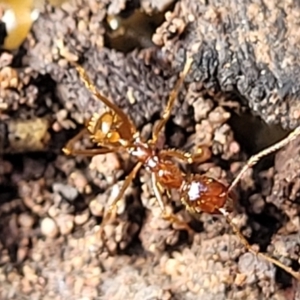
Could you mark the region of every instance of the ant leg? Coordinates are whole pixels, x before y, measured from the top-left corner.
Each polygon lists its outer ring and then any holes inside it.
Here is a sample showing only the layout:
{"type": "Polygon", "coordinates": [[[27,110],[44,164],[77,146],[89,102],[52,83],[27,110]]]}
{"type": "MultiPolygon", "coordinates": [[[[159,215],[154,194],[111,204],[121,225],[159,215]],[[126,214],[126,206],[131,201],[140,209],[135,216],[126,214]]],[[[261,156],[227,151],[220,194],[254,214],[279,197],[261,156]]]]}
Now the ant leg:
{"type": "Polygon", "coordinates": [[[124,193],[135,177],[137,173],[143,164],[142,162],[138,162],[135,166],[131,171],[129,175],[126,177],[125,181],[118,194],[111,205],[110,205],[106,214],[104,218],[102,223],[104,224],[110,219],[113,212],[116,208],[124,193]]]}
{"type": "Polygon", "coordinates": [[[191,57],[187,57],[184,68],[174,88],[171,92],[168,100],[167,105],[163,113],[163,115],[161,119],[157,125],[156,128],[154,128],[152,136],[152,141],[155,143],[157,141],[159,134],[165,125],[169,118],[171,113],[172,108],[177,97],[180,88],[192,64],[193,60],[191,57]]]}
{"type": "Polygon", "coordinates": [[[115,152],[116,150],[106,148],[92,149],[85,149],[71,150],[66,148],[62,148],[63,152],[67,155],[74,155],[72,156],[80,155],[90,157],[88,156],[93,156],[101,154],[112,153],[110,152],[115,152]]]}
{"type": "Polygon", "coordinates": [[[114,149],[103,148],[95,149],[77,149],[79,150],[74,149],[74,144],[84,136],[85,133],[86,135],[87,130],[84,128],[74,137],[70,140],[62,150],[66,155],[74,155],[93,156],[99,154],[103,154],[113,152],[117,151],[114,149]]]}
{"type": "Polygon", "coordinates": [[[181,228],[186,230],[190,233],[194,232],[192,230],[187,223],[181,220],[175,215],[172,213],[167,213],[166,210],[165,205],[162,199],[162,197],[158,184],[155,173],[151,173],[151,179],[154,193],[158,202],[160,206],[163,219],[164,219],[170,222],[171,223],[176,224],[181,228]]]}
{"type": "Polygon", "coordinates": [[[133,123],[132,122],[122,110],[118,106],[113,103],[107,98],[102,95],[97,89],[88,76],[86,72],[83,67],[74,62],[69,61],[69,63],[73,64],[75,67],[80,76],[80,78],[85,85],[88,90],[99,100],[102,102],[117,114],[121,118],[123,122],[127,127],[131,129],[131,132],[135,133],[136,129],[133,123]]]}
{"type": "Polygon", "coordinates": [[[300,125],[299,127],[295,128],[289,135],[280,141],[261,151],[255,155],[254,155],[248,160],[246,164],[239,173],[228,188],[228,193],[234,188],[247,170],[252,167],[257,163],[258,163],[260,159],[280,149],[295,139],[300,135],[300,125]]]}
{"type": "Polygon", "coordinates": [[[191,164],[197,162],[199,163],[207,161],[211,156],[211,152],[209,148],[206,146],[203,146],[199,147],[197,152],[195,153],[184,152],[176,149],[172,149],[162,150],[160,152],[160,156],[165,158],[166,157],[174,157],[186,163],[191,164]]]}
{"type": "Polygon", "coordinates": [[[233,230],[238,236],[245,247],[249,252],[257,256],[262,258],[271,263],[282,269],[300,281],[300,273],[296,272],[291,268],[285,265],[276,259],[273,258],[261,252],[259,252],[253,249],[247,240],[243,235],[239,229],[237,227],[231,220],[229,216],[229,213],[224,209],[220,208],[219,211],[226,219],[226,220],[233,230]]]}

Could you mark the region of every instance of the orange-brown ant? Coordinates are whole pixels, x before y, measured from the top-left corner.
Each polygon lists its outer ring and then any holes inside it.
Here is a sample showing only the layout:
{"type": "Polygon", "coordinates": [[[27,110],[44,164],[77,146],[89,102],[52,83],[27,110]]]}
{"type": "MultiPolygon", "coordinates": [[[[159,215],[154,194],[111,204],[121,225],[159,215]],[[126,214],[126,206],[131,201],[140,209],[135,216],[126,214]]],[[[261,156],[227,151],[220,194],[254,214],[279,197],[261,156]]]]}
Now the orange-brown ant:
{"type": "Polygon", "coordinates": [[[257,163],[263,157],[281,148],[296,138],[300,133],[300,127],[298,127],[284,139],[251,157],[229,187],[215,179],[199,174],[186,174],[179,169],[172,159],[177,159],[185,163],[203,162],[209,159],[211,153],[208,147],[200,147],[198,152],[194,154],[174,149],[168,149],[158,150],[157,143],[159,135],[169,118],[180,88],[193,62],[192,58],[188,56],[183,70],[174,88],[171,92],[165,109],[161,118],[153,131],[151,140],[144,141],[131,120],[120,108],[98,92],[95,86],[90,80],[82,67],[75,64],[81,79],[93,95],[107,106],[108,110],[101,115],[94,113],[88,123],[87,127],[67,143],[63,151],[66,155],[80,155],[91,156],[125,150],[138,161],[126,179],[117,196],[110,207],[104,219],[111,214],[141,167],[143,166],[150,172],[154,193],[160,206],[163,218],[190,230],[189,226],[180,220],[174,215],[166,212],[165,205],[162,199],[162,188],[169,192],[172,188],[179,192],[181,200],[186,209],[192,213],[197,214],[203,212],[211,214],[222,214],[241,240],[248,251],[263,258],[284,270],[300,281],[300,274],[277,260],[263,253],[254,250],[230,218],[228,214],[232,211],[234,198],[232,191],[246,171],[257,163]],[[88,134],[97,148],[80,150],[74,149],[74,143],[82,138],[84,134],[88,134]]]}

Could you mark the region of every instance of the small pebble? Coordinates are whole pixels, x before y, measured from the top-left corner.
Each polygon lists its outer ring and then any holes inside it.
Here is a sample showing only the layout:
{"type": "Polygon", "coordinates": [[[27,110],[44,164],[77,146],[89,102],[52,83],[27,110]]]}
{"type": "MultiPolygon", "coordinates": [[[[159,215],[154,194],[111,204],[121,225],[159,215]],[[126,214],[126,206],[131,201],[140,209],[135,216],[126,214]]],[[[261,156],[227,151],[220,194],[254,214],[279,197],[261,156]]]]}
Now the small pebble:
{"type": "Polygon", "coordinates": [[[74,219],[75,224],[78,225],[82,225],[88,221],[90,215],[89,210],[86,210],[81,213],[76,215],[74,219]]]}
{"type": "Polygon", "coordinates": [[[104,210],[104,205],[101,203],[96,199],[95,199],[91,201],[89,205],[89,209],[90,209],[92,215],[97,216],[103,216],[104,210]]]}
{"type": "Polygon", "coordinates": [[[73,231],[74,225],[74,216],[72,215],[60,215],[55,219],[59,228],[59,230],[62,235],[66,235],[70,233],[71,233],[72,229],[73,231]]]}
{"type": "Polygon", "coordinates": [[[7,279],[10,283],[12,283],[18,281],[19,281],[20,276],[17,272],[13,271],[9,273],[8,272],[7,279]]]}
{"type": "Polygon", "coordinates": [[[29,294],[32,290],[32,287],[29,280],[26,278],[22,278],[21,283],[22,288],[22,292],[25,294],[29,294]]]}
{"type": "Polygon", "coordinates": [[[72,260],[72,264],[74,268],[75,269],[79,269],[83,267],[84,263],[84,261],[82,257],[80,256],[75,256],[72,260]]]}
{"type": "Polygon", "coordinates": [[[71,179],[73,184],[77,190],[81,193],[85,192],[86,188],[88,184],[88,182],[85,176],[79,171],[74,171],[70,176],[71,179]]]}
{"type": "Polygon", "coordinates": [[[37,280],[37,276],[35,270],[31,267],[28,265],[24,265],[23,268],[23,273],[25,278],[26,278],[31,282],[35,282],[37,280]]]}
{"type": "Polygon", "coordinates": [[[20,247],[17,251],[17,259],[18,263],[23,262],[27,256],[29,251],[29,248],[27,247],[20,247]]]}
{"type": "Polygon", "coordinates": [[[27,213],[23,213],[21,214],[20,214],[18,218],[18,222],[21,227],[30,228],[33,226],[34,222],[34,217],[27,213]]]}
{"type": "Polygon", "coordinates": [[[164,267],[164,269],[165,273],[172,276],[173,275],[177,275],[178,277],[178,265],[180,264],[178,260],[171,258],[166,262],[166,263],[164,267]]]}
{"type": "Polygon", "coordinates": [[[114,153],[107,153],[109,154],[101,155],[97,155],[93,157],[91,161],[90,168],[93,170],[98,170],[96,171],[102,174],[110,175],[121,168],[120,162],[116,154],[114,153]]]}
{"type": "Polygon", "coordinates": [[[74,201],[77,198],[78,194],[78,190],[75,188],[69,185],[64,184],[56,182],[57,183],[53,183],[52,187],[54,192],[59,193],[65,198],[70,201],[74,201]]]}
{"type": "Polygon", "coordinates": [[[44,218],[41,223],[41,230],[42,234],[48,237],[53,238],[57,236],[59,232],[56,222],[52,219],[47,217],[48,218],[44,218]]]}
{"type": "Polygon", "coordinates": [[[84,278],[79,278],[81,277],[77,278],[74,284],[74,294],[76,295],[81,294],[81,291],[84,285],[84,278]]]}

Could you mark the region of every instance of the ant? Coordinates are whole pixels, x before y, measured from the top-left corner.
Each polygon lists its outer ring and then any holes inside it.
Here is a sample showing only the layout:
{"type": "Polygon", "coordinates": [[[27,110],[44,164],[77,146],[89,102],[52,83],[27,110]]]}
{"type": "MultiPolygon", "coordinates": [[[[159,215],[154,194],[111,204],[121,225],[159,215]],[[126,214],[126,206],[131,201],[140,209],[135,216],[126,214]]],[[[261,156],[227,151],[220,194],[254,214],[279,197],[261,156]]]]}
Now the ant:
{"type": "Polygon", "coordinates": [[[91,156],[120,151],[126,151],[138,161],[127,177],[117,196],[109,208],[104,221],[116,208],[125,191],[131,183],[142,166],[151,174],[152,187],[162,213],[163,218],[183,227],[190,231],[190,227],[184,222],[178,219],[176,215],[166,212],[165,205],[162,198],[162,189],[169,193],[172,188],[179,192],[182,203],[189,212],[193,214],[207,213],[223,215],[248,251],[267,260],[293,276],[300,281],[300,273],[264,253],[254,250],[228,215],[233,211],[233,205],[235,198],[232,190],[238,183],[246,171],[251,168],[263,157],[280,149],[300,135],[300,125],[285,138],[255,155],[250,158],[233,181],[228,187],[217,180],[200,174],[186,174],[182,172],[172,159],[176,159],[188,164],[207,161],[211,156],[209,148],[205,146],[199,147],[199,151],[195,153],[184,152],[176,149],[165,149],[159,150],[158,143],[158,138],[170,117],[172,108],[185,78],[189,71],[193,62],[192,56],[187,56],[183,70],[170,94],[162,116],[157,125],[153,130],[151,139],[147,141],[143,140],[130,118],[116,105],[107,98],[101,95],[89,78],[85,70],[74,62],[69,62],[74,65],[87,89],[100,101],[109,108],[101,115],[94,113],[86,127],[67,143],[63,150],[66,155],[78,155],[91,156]],[[74,144],[86,134],[90,135],[92,142],[98,147],[91,149],[74,149],[74,144]]]}

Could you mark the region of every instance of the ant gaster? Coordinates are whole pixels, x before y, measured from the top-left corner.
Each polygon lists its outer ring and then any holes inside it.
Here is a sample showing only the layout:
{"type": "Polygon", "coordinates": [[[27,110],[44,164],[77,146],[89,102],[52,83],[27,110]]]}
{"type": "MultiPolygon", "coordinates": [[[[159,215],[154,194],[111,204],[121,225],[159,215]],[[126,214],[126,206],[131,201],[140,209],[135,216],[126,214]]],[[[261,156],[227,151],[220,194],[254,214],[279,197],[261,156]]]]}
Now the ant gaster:
{"type": "Polygon", "coordinates": [[[95,86],[91,81],[82,67],[73,63],[86,87],[95,97],[107,106],[108,110],[101,115],[95,112],[89,121],[88,126],[71,139],[63,149],[64,153],[68,155],[78,155],[91,156],[120,151],[126,151],[137,160],[137,164],[126,178],[124,183],[109,209],[104,220],[113,212],[124,193],[142,166],[151,174],[151,178],[153,190],[161,209],[163,218],[189,230],[189,226],[175,215],[167,212],[162,197],[162,189],[169,191],[173,188],[179,192],[181,201],[188,211],[195,214],[203,212],[211,214],[222,214],[241,240],[248,251],[263,258],[281,268],[299,280],[300,274],[272,257],[253,249],[246,239],[232,221],[229,215],[233,208],[234,195],[232,191],[246,171],[257,163],[263,157],[281,148],[300,135],[300,127],[298,127],[284,139],[251,157],[229,187],[215,179],[199,174],[184,174],[172,159],[176,159],[188,164],[196,162],[203,162],[209,159],[211,155],[209,148],[205,146],[200,147],[196,153],[189,153],[174,149],[168,149],[158,150],[158,138],[170,116],[172,108],[177,97],[180,88],[193,62],[192,58],[188,56],[183,70],[174,88],[171,92],[165,109],[161,118],[153,131],[151,140],[145,142],[131,120],[120,108],[98,92],[95,86]],[[74,149],[75,142],[81,139],[85,134],[89,135],[92,141],[98,147],[91,149],[74,149]]]}

